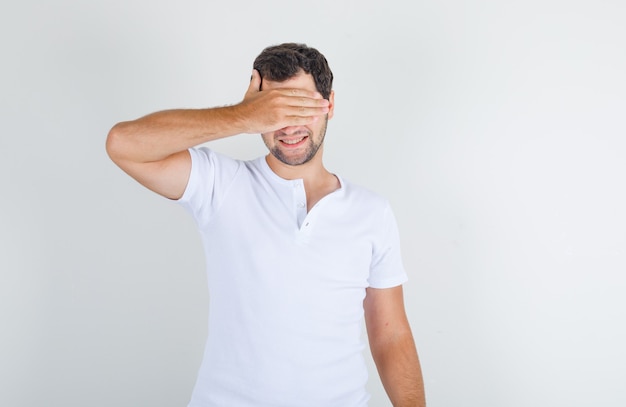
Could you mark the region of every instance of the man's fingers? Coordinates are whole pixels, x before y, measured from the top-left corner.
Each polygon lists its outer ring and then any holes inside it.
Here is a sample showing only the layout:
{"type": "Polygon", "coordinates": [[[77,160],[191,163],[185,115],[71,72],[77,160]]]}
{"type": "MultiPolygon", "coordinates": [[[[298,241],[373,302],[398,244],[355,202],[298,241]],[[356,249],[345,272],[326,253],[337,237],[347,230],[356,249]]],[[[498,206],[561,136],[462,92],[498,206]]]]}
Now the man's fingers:
{"type": "Polygon", "coordinates": [[[290,116],[286,118],[284,123],[279,127],[281,128],[291,126],[303,126],[310,125],[318,121],[321,116],[301,116],[290,116]]]}
{"type": "Polygon", "coordinates": [[[307,125],[317,121],[320,117],[329,113],[331,106],[329,100],[324,99],[320,93],[313,90],[294,88],[277,88],[261,91],[262,80],[258,71],[253,70],[249,86],[241,105],[243,109],[243,115],[247,117],[249,128],[249,133],[274,131],[280,128],[297,125],[307,125]]]}
{"type": "Polygon", "coordinates": [[[315,93],[311,92],[306,96],[300,96],[290,97],[288,100],[288,105],[294,107],[315,108],[325,108],[329,107],[330,103],[329,101],[320,97],[320,98],[315,97],[315,93]]]}
{"type": "Polygon", "coordinates": [[[328,106],[310,106],[300,105],[298,106],[292,106],[289,112],[289,116],[311,117],[315,116],[319,116],[327,114],[329,110],[328,106]]]}
{"type": "Polygon", "coordinates": [[[272,100],[272,109],[277,109],[280,115],[287,116],[299,116],[303,117],[324,115],[330,111],[330,102],[319,95],[319,93],[301,89],[285,89],[280,91],[277,97],[272,100]]]}
{"type": "Polygon", "coordinates": [[[295,88],[291,88],[293,89],[285,89],[285,94],[294,97],[298,97],[314,99],[325,100],[322,95],[318,92],[308,91],[310,90],[295,88]]]}
{"type": "Polygon", "coordinates": [[[294,97],[292,96],[288,98],[287,107],[286,105],[282,113],[287,117],[293,118],[298,117],[307,120],[312,120],[312,118],[322,116],[328,114],[330,110],[330,103],[328,100],[321,98],[316,98],[312,97],[314,93],[310,91],[308,96],[300,96],[294,97]]]}

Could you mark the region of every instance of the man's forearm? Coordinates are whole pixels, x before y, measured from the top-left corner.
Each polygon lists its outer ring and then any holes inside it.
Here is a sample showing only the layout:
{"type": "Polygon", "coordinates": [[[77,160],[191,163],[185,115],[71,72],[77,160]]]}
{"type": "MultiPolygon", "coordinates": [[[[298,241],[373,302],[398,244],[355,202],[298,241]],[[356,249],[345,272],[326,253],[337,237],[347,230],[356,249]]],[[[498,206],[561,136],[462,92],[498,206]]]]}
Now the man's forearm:
{"type": "Polygon", "coordinates": [[[138,162],[152,162],[161,160],[173,154],[206,142],[242,133],[246,131],[237,106],[224,107],[207,109],[184,109],[163,111],[151,114],[136,120],[119,123],[112,128],[107,139],[107,148],[111,157],[138,162]]]}
{"type": "Polygon", "coordinates": [[[408,333],[383,344],[373,345],[372,352],[382,383],[394,407],[422,407],[426,406],[423,380],[418,356],[413,339],[412,334],[408,333]]]}

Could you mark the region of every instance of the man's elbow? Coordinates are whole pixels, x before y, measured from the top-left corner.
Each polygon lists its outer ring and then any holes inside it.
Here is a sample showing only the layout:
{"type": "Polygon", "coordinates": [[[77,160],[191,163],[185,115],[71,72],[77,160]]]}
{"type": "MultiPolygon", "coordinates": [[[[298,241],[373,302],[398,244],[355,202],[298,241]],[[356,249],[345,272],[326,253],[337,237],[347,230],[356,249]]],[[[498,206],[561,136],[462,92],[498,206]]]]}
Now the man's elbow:
{"type": "Polygon", "coordinates": [[[375,360],[385,360],[390,358],[392,359],[400,355],[404,355],[416,353],[416,348],[413,335],[409,328],[405,328],[403,329],[399,329],[391,333],[389,332],[385,334],[370,338],[370,349],[375,360]]]}
{"type": "Polygon", "coordinates": [[[126,122],[120,122],[113,126],[108,133],[105,145],[106,151],[111,160],[116,163],[123,159],[125,148],[124,146],[126,122]]]}

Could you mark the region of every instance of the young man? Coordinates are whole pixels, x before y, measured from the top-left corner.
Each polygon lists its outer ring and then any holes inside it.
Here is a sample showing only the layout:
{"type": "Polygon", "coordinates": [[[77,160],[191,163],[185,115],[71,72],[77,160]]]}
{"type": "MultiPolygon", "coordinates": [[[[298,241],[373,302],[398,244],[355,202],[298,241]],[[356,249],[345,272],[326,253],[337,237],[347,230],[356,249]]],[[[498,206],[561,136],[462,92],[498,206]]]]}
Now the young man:
{"type": "Polygon", "coordinates": [[[323,55],[304,44],[284,44],[266,48],[255,60],[251,81],[243,101],[231,106],[207,109],[163,111],[113,126],[107,138],[107,150],[112,160],[133,178],[154,192],[181,203],[197,221],[206,253],[209,290],[209,329],[205,354],[189,407],[269,407],[282,406],[349,407],[366,406],[369,396],[365,390],[367,373],[362,354],[361,325],[364,314],[370,346],[380,377],[394,406],[425,406],[420,365],[404,307],[402,285],[407,279],[402,265],[396,223],[387,201],[363,188],[354,185],[327,170],[322,163],[323,143],[328,120],[334,116],[333,76],[323,55]],[[260,133],[270,153],[251,162],[231,159],[198,145],[212,140],[247,133],[260,133]]]}

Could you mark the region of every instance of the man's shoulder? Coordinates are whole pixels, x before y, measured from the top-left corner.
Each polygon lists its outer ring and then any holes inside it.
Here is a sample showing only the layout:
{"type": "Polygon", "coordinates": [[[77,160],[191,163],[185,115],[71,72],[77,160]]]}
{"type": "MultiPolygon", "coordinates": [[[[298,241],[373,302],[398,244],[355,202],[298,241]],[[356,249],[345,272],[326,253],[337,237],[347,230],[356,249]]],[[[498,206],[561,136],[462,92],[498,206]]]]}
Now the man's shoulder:
{"type": "Polygon", "coordinates": [[[215,171],[234,171],[238,172],[242,168],[248,168],[249,170],[253,170],[259,166],[257,162],[261,157],[250,160],[237,159],[208,147],[204,146],[189,148],[193,163],[194,161],[198,166],[202,166],[215,171]]]}

